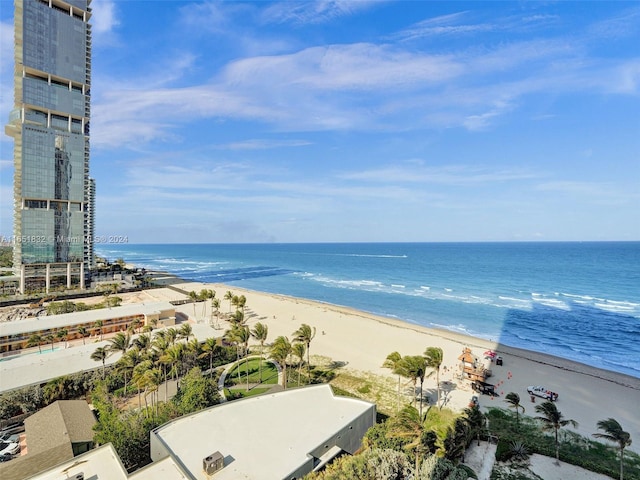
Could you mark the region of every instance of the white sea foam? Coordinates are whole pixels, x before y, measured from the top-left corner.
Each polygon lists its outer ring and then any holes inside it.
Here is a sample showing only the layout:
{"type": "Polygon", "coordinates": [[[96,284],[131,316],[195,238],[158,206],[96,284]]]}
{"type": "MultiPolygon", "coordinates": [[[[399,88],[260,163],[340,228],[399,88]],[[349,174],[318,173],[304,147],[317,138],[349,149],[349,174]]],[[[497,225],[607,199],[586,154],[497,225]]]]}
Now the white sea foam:
{"type": "Polygon", "coordinates": [[[358,257],[380,258],[407,258],[407,255],[388,255],[366,254],[347,254],[335,253],[333,254],[328,254],[326,255],[337,256],[358,257]]]}
{"type": "Polygon", "coordinates": [[[518,303],[521,303],[529,305],[530,304],[530,300],[506,296],[498,296],[499,299],[504,300],[510,301],[518,303]]]}
{"type": "Polygon", "coordinates": [[[600,309],[613,312],[631,312],[635,311],[635,307],[623,305],[607,303],[595,303],[594,306],[600,309]]]}
{"type": "Polygon", "coordinates": [[[405,287],[405,285],[397,284],[391,284],[391,286],[395,288],[399,288],[404,289],[405,287]]]}
{"type": "Polygon", "coordinates": [[[564,301],[548,298],[541,298],[537,297],[533,300],[537,303],[542,305],[551,307],[564,310],[570,310],[570,307],[564,301]]]}

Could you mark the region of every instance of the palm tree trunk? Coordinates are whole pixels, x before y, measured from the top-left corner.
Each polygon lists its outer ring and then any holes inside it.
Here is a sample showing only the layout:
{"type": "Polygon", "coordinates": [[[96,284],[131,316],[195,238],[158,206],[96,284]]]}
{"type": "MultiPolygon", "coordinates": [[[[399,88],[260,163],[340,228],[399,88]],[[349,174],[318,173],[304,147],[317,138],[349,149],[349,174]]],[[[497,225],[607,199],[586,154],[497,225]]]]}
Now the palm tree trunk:
{"type": "Polygon", "coordinates": [[[310,353],[309,351],[310,347],[310,343],[308,343],[307,346],[307,361],[308,379],[309,384],[311,379],[310,372],[310,353]]]}
{"type": "Polygon", "coordinates": [[[623,480],[623,461],[624,449],[621,449],[620,456],[620,480],[623,480]]]}

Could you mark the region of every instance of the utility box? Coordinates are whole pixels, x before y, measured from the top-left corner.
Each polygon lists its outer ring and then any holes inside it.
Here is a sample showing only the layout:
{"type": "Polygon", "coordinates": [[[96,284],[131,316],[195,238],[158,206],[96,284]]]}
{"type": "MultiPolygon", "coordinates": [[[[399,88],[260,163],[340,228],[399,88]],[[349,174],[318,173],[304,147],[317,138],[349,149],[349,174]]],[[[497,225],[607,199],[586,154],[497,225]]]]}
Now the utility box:
{"type": "Polygon", "coordinates": [[[203,469],[207,475],[212,475],[224,467],[224,457],[218,450],[203,459],[203,469]]]}

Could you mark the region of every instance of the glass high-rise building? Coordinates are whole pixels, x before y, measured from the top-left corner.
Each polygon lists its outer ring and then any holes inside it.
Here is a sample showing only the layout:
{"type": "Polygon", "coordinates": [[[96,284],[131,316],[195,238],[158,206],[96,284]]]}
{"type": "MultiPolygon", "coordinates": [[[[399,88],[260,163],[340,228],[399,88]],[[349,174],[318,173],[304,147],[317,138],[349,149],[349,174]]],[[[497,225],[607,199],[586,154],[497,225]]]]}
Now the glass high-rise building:
{"type": "Polygon", "coordinates": [[[14,138],[14,267],[20,276],[20,291],[76,287],[85,288],[85,274],[93,264],[93,229],[95,184],[89,176],[89,149],[91,54],[90,0],[14,0],[15,47],[14,106],[4,132],[14,138]]]}

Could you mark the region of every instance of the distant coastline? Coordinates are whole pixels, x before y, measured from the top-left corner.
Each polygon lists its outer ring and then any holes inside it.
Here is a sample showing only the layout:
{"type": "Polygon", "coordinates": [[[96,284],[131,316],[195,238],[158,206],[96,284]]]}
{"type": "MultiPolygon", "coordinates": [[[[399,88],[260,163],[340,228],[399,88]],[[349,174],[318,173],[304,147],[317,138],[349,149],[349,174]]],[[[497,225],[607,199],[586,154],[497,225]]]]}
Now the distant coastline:
{"type": "Polygon", "coordinates": [[[118,246],[99,252],[111,259],[121,257],[133,264],[172,275],[184,281],[216,283],[344,306],[389,319],[468,335],[529,351],[547,354],[640,379],[640,361],[627,354],[640,337],[636,327],[640,320],[640,293],[633,288],[635,271],[640,269],[640,242],[462,243],[417,244],[408,242],[388,244],[350,244],[136,245],[118,246]]]}

